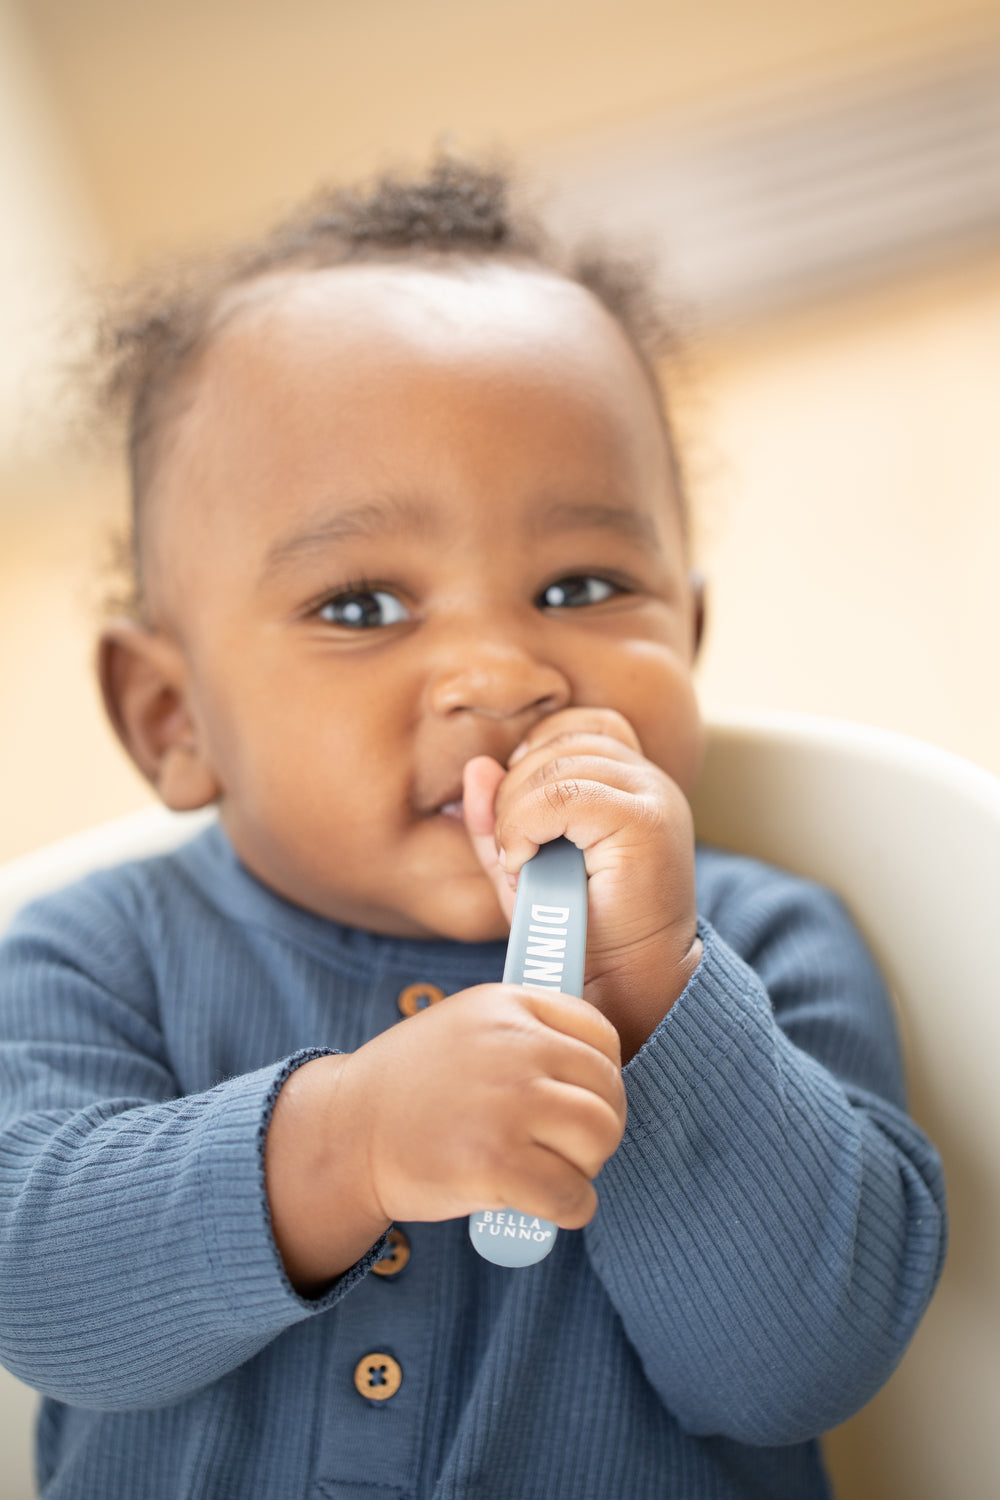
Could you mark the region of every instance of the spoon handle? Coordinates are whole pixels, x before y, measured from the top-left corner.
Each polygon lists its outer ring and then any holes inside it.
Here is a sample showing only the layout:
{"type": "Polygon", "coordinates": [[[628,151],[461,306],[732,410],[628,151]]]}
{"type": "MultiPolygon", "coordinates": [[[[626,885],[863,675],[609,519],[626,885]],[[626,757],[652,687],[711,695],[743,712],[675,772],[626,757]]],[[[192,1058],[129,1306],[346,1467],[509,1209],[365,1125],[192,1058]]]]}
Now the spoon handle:
{"type": "MultiPolygon", "coordinates": [[[[541,846],[520,872],[503,977],[504,982],[521,984],[539,990],[582,996],[586,945],[587,909],[587,879],[583,853],[564,837],[541,846]]],[[[501,1266],[518,1267],[533,1264],[547,1256],[555,1243],[558,1226],[547,1220],[510,1209],[480,1211],[470,1216],[469,1233],[474,1247],[482,1257],[501,1266]]]]}

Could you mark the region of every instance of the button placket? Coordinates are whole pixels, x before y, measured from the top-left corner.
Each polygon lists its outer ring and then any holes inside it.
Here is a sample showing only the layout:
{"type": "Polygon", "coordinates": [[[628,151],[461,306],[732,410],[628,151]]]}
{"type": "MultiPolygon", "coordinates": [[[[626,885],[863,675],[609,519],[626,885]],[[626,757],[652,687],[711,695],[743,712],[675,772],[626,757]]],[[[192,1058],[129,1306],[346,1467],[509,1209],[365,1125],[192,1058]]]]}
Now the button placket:
{"type": "Polygon", "coordinates": [[[323,1423],[316,1450],[315,1472],[338,1494],[334,1483],[359,1487],[373,1482],[373,1455],[377,1455],[378,1477],[388,1496],[395,1486],[401,1495],[413,1495],[416,1475],[422,1473],[429,1442],[433,1444],[442,1414],[440,1360],[453,1341],[450,1333],[442,1343],[441,1318],[451,1330],[456,1320],[453,1288],[456,1269],[465,1264],[467,1239],[463,1225],[408,1223],[399,1226],[410,1244],[411,1256],[401,1273],[387,1280],[369,1274],[336,1306],[337,1324],[327,1345],[329,1357],[323,1373],[322,1400],[332,1419],[323,1423]],[[399,1367],[400,1383],[392,1397],[387,1393],[395,1373],[387,1364],[386,1355],[399,1367]],[[365,1361],[377,1366],[370,1374],[364,1367],[365,1361]]]}

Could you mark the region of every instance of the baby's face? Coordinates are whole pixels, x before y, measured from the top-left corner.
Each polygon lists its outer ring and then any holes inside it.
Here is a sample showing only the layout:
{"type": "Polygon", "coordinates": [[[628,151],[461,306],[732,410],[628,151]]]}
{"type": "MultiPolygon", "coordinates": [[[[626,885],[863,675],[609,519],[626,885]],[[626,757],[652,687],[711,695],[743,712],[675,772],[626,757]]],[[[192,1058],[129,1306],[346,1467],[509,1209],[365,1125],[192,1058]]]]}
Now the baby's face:
{"type": "Polygon", "coordinates": [[[639,363],[615,321],[582,288],[543,273],[504,265],[443,272],[411,265],[289,273],[247,291],[211,346],[161,460],[151,497],[145,548],[152,623],[181,647],[200,753],[211,768],[226,829],[247,867],[282,895],[321,914],[384,933],[480,940],[505,936],[506,925],[460,816],[462,769],[471,757],[486,753],[502,763],[541,716],[572,706],[613,707],[631,721],[646,755],[690,792],[700,764],[701,732],[691,674],[697,630],[681,517],[654,397],[639,363]]]}

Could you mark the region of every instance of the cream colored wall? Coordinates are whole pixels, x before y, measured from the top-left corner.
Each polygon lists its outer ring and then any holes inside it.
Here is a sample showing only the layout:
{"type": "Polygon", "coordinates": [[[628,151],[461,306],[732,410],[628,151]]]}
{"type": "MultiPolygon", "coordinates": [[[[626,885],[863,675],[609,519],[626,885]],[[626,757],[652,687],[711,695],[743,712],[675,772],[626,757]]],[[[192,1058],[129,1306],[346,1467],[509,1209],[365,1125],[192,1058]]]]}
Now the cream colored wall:
{"type": "MultiPolygon", "coordinates": [[[[799,83],[810,70],[881,64],[897,44],[929,50],[991,12],[945,0],[846,0],[839,7],[788,0],[585,3],[473,5],[447,0],[348,7],[307,0],[127,5],[126,0],[7,0],[4,16],[15,21],[62,156],[58,172],[86,202],[109,259],[130,263],[142,248],[251,224],[331,170],[355,172],[388,155],[418,154],[445,129],[464,142],[505,139],[525,153],[572,141],[574,132],[683,104],[709,110],[738,87],[799,83]]],[[[1000,464],[991,426],[1000,382],[1000,260],[984,261],[706,342],[701,350],[691,453],[704,562],[713,584],[712,624],[702,669],[706,702],[799,708],[865,719],[935,740],[1000,772],[1000,716],[993,708],[1000,464]]],[[[0,859],[139,803],[147,794],[105,731],[88,674],[100,543],[119,498],[117,479],[55,451],[29,464],[0,454],[0,859]]]]}
{"type": "Polygon", "coordinates": [[[289,201],[331,174],[355,174],[387,159],[423,153],[445,133],[467,146],[502,143],[527,153],[585,132],[666,110],[711,107],[750,87],[782,87],[812,73],[875,63],[903,48],[933,52],[1000,15],[996,0],[645,0],[381,0],[375,3],[318,0],[62,0],[15,0],[51,85],[53,103],[115,251],[131,252],[253,222],[264,207],[289,201]]]}
{"type": "Polygon", "coordinates": [[[863,720],[932,741],[1000,773],[1000,446],[996,439],[1000,394],[1000,253],[985,261],[774,326],[750,339],[710,351],[692,456],[703,463],[703,554],[712,585],[712,626],[701,674],[705,705],[796,709],[863,720]]]}
{"type": "Polygon", "coordinates": [[[117,509],[107,501],[112,479],[99,473],[89,476],[59,475],[59,496],[34,490],[28,514],[0,518],[0,703],[3,707],[3,732],[0,738],[0,860],[147,802],[150,794],[114,744],[101,712],[92,670],[93,646],[107,538],[117,509]]]}

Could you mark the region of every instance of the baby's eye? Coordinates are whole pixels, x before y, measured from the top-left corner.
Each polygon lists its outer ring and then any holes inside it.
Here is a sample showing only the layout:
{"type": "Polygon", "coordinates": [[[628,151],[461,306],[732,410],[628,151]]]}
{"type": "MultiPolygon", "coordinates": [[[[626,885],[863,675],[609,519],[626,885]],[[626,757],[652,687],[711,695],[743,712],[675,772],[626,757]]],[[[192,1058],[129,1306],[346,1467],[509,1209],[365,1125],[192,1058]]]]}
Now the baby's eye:
{"type": "Polygon", "coordinates": [[[556,608],[575,607],[597,604],[622,591],[618,586],[603,578],[591,575],[566,577],[549,585],[542,593],[538,602],[543,606],[556,608]]]}
{"type": "Polygon", "coordinates": [[[387,626],[409,619],[409,614],[404,604],[392,593],[384,590],[368,589],[346,591],[326,601],[318,611],[319,617],[328,623],[353,629],[364,629],[387,626]]]}

